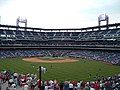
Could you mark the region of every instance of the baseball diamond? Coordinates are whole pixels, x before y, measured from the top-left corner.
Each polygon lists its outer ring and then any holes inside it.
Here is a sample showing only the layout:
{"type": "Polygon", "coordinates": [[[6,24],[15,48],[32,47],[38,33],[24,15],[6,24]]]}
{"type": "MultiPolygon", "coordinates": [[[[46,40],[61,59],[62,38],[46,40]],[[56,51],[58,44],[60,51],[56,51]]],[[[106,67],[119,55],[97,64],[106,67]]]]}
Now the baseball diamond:
{"type": "MultiPolygon", "coordinates": [[[[92,87],[96,88],[95,87],[96,84],[98,88],[107,88],[107,84],[109,88],[117,88],[117,90],[119,90],[120,86],[120,46],[119,48],[120,42],[119,38],[120,34],[119,32],[120,30],[120,23],[115,23],[117,24],[111,24],[100,26],[91,27],[78,29],[42,29],[40,28],[22,27],[6,25],[0,25],[0,72],[1,70],[0,77],[0,85],[2,89],[3,90],[14,88],[18,90],[23,90],[23,88],[39,90],[37,89],[42,88],[48,87],[51,89],[52,87],[56,88],[60,88],[57,90],[63,90],[61,89],[68,90],[64,88],[69,86],[78,90],[81,86],[81,90],[88,87],[92,88],[92,87]],[[58,30],[64,30],[64,32],[55,32],[58,30]],[[73,30],[77,32],[68,32],[68,30],[73,30]],[[39,70],[42,70],[38,67],[43,67],[42,71],[39,70]],[[39,72],[40,73],[42,74],[40,80],[40,76],[39,72]],[[107,28],[103,31],[102,28],[107,28]],[[111,83],[114,86],[110,87],[111,83]],[[117,27],[112,29],[111,28],[111,27],[117,27]],[[46,30],[50,31],[46,33],[46,30]],[[84,31],[85,29],[85,32],[80,32],[80,31],[84,31]],[[22,28],[23,30],[18,30],[22,28]],[[76,31],[80,30],[79,32],[76,31]],[[41,80],[41,85],[40,83],[41,80]]],[[[99,90],[101,89],[97,89],[95,90],[99,90]]]]}

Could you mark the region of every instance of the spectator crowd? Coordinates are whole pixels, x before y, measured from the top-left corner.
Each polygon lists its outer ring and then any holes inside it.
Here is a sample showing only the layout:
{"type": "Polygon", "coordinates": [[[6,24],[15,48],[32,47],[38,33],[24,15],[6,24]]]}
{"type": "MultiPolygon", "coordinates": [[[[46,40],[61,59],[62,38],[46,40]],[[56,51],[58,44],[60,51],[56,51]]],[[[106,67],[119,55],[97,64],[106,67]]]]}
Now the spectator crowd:
{"type": "Polygon", "coordinates": [[[120,74],[109,77],[103,77],[97,80],[93,81],[82,81],[84,80],[76,81],[75,80],[69,81],[65,81],[51,80],[41,81],[41,85],[40,86],[40,81],[37,77],[37,75],[26,73],[28,74],[19,74],[15,72],[5,71],[1,71],[0,74],[0,90],[4,90],[3,88],[3,84],[6,84],[5,90],[39,90],[40,87],[41,89],[42,90],[120,90],[120,74]]]}

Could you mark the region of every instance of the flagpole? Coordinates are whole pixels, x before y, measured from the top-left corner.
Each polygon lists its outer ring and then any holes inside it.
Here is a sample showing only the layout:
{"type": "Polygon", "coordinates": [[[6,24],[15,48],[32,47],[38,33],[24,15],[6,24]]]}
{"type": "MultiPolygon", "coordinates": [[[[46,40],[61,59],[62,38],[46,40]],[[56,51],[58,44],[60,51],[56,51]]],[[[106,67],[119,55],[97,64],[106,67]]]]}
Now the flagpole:
{"type": "Polygon", "coordinates": [[[41,90],[41,66],[39,66],[39,82],[40,86],[39,84],[39,90],[41,90]]]}

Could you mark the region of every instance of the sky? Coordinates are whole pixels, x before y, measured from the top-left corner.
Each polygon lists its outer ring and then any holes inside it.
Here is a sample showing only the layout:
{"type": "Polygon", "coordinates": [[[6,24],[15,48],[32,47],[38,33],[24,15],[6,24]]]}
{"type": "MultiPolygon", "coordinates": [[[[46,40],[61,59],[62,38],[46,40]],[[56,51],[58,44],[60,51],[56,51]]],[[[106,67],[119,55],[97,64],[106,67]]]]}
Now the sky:
{"type": "MultiPolygon", "coordinates": [[[[98,24],[98,16],[102,14],[107,14],[109,17],[109,22],[110,24],[115,23],[120,23],[120,0],[0,0],[0,17],[1,15],[0,23],[3,24],[12,25],[16,25],[16,20],[19,16],[28,20],[28,25],[26,26],[30,27],[45,28],[45,29],[50,28],[83,28],[93,26],[97,26],[98,24]]],[[[19,24],[22,26],[24,26],[24,24],[19,24]]],[[[105,24],[105,22],[101,23],[104,24],[105,24]]]]}

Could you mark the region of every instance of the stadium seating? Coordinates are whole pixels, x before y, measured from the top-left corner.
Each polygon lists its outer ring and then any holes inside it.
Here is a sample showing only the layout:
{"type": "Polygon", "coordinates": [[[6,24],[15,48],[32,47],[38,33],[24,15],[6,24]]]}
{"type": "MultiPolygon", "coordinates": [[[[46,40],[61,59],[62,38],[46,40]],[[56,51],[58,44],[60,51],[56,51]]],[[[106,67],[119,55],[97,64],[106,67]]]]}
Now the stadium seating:
{"type": "Polygon", "coordinates": [[[6,40],[24,40],[22,41],[27,40],[40,40],[38,41],[47,40],[70,40],[77,41],[75,40],[79,41],[98,40],[117,40],[119,41],[120,32],[119,34],[120,29],[116,29],[104,30],[93,31],[85,32],[43,32],[23,31],[17,30],[19,31],[12,30],[8,30],[0,29],[1,33],[0,31],[0,38],[6,40]]]}
{"type": "MultiPolygon", "coordinates": [[[[43,56],[47,55],[56,56],[64,56],[64,55],[76,57],[81,57],[99,60],[104,60],[113,64],[118,64],[120,61],[120,54],[119,52],[111,51],[101,51],[102,50],[116,50],[120,48],[120,28],[118,27],[111,29],[103,29],[99,30],[98,26],[96,29],[98,30],[92,30],[96,27],[92,27],[92,29],[90,28],[88,28],[74,32],[74,29],[72,29],[73,31],[71,32],[69,32],[66,28],[66,31],[57,31],[55,32],[54,30],[50,31],[42,31],[30,30],[24,29],[26,30],[21,30],[17,29],[17,30],[9,28],[1,28],[0,31],[0,46],[4,48],[9,47],[15,48],[14,50],[0,50],[0,58],[14,57],[18,57],[23,56],[21,57],[32,56],[43,56]],[[53,49],[57,47],[58,48],[64,48],[62,47],[71,49],[69,48],[77,49],[75,48],[84,49],[96,49],[100,50],[100,51],[92,51],[81,50],[75,51],[65,50],[66,51],[61,50],[57,51],[59,50],[24,50],[23,47],[26,48],[36,47],[38,48],[42,47],[43,48],[50,48],[52,47],[53,49]],[[21,50],[17,49],[16,48],[20,48],[18,47],[22,48],[21,50]],[[67,52],[69,51],[69,55],[67,52]],[[90,30],[87,30],[88,29],[90,30]],[[72,54],[73,53],[75,54],[72,54]]],[[[5,26],[8,27],[10,26],[5,26]]]]}
{"type": "MultiPolygon", "coordinates": [[[[0,36],[1,40],[7,41],[12,40],[10,41],[15,41],[13,45],[16,44],[16,41],[20,40],[22,41],[19,43],[24,45],[24,41],[27,40],[29,40],[25,42],[29,42],[31,40],[38,41],[42,41],[57,40],[64,40],[62,41],[66,40],[71,41],[71,40],[75,42],[77,41],[92,41],[88,43],[90,44],[84,42],[84,45],[96,45],[96,42],[97,42],[98,44],[103,45],[101,44],[105,45],[104,44],[106,45],[105,41],[111,40],[111,42],[107,44],[109,45],[112,41],[113,43],[115,42],[119,42],[119,29],[114,30],[110,30],[109,32],[109,30],[97,31],[81,32],[41,32],[25,31],[20,31],[6,30],[2,30],[1,28],[1,31],[0,36]],[[95,42],[91,42],[93,41],[95,41],[95,40],[97,41],[95,42]],[[104,41],[99,41],[102,40],[104,41]]],[[[76,45],[81,45],[81,43],[73,43],[76,45]]],[[[120,43],[115,43],[115,45],[119,44],[120,43]]],[[[43,43],[44,46],[46,44],[44,43],[43,43]]],[[[67,44],[63,44],[63,46],[65,45],[67,44]]],[[[36,43],[35,41],[34,43],[36,43]]],[[[8,44],[10,44],[9,42],[8,44]]],[[[40,44],[42,45],[42,43],[40,44]]]]}
{"type": "Polygon", "coordinates": [[[64,56],[78,58],[78,57],[81,58],[87,58],[91,60],[95,60],[107,62],[113,64],[120,64],[120,52],[106,51],[99,51],[83,50],[76,50],[78,51],[74,50],[0,50],[0,58],[15,57],[25,57],[40,56],[46,56],[59,57],[64,56]]]}

